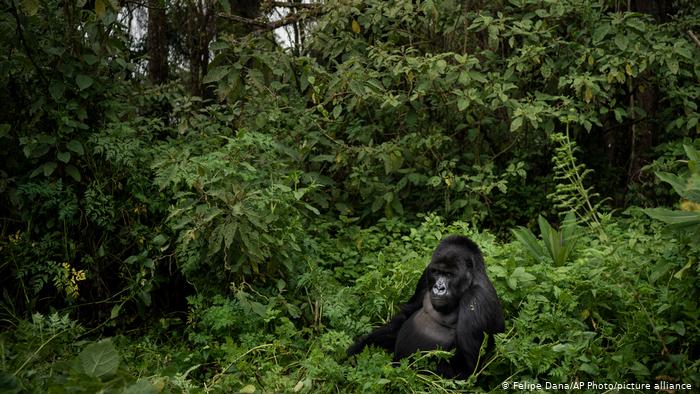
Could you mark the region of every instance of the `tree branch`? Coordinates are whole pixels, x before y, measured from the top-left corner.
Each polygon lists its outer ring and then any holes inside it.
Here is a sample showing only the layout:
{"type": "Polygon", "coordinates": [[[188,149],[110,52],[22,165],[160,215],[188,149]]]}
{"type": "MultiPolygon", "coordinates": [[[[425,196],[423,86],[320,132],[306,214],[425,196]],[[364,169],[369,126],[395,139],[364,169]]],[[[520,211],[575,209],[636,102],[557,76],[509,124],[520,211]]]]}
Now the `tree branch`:
{"type": "Polygon", "coordinates": [[[315,17],[320,15],[323,13],[321,7],[310,7],[305,9],[305,12],[301,13],[290,14],[279,20],[267,22],[259,19],[252,19],[230,14],[219,13],[218,16],[222,18],[231,20],[253,26],[256,33],[274,30],[276,29],[296,22],[307,17],[315,17]]]}
{"type": "Polygon", "coordinates": [[[48,93],[49,84],[47,79],[44,75],[43,70],[39,66],[33,57],[32,52],[28,44],[24,34],[24,28],[20,19],[19,14],[14,1],[11,1],[11,12],[13,15],[17,24],[17,34],[29,60],[35,69],[39,77],[42,82],[45,89],[48,93]]]}
{"type": "Polygon", "coordinates": [[[284,2],[272,1],[265,4],[271,7],[299,8],[310,9],[314,9],[318,8],[322,5],[318,3],[304,3],[284,2]]]}
{"type": "Polygon", "coordinates": [[[700,48],[700,39],[692,32],[694,31],[688,30],[687,32],[688,34],[698,47],[700,48]]]}

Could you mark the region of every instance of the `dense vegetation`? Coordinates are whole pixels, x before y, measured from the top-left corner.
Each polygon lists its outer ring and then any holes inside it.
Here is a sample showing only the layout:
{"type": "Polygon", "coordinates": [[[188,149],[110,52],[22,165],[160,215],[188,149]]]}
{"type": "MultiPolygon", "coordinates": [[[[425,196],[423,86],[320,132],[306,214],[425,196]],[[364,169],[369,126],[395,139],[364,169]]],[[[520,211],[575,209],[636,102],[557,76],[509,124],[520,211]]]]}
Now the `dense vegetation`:
{"type": "Polygon", "coordinates": [[[497,391],[514,382],[569,384],[580,382],[651,384],[651,391],[673,392],[680,383],[700,388],[700,290],[697,286],[700,270],[700,7],[695,1],[529,0],[489,1],[328,0],[324,3],[221,1],[0,0],[0,287],[0,392],[402,392],[497,391]],[[410,294],[439,239],[454,233],[468,235],[480,245],[506,315],[506,332],[497,337],[495,349],[469,381],[443,380],[428,372],[442,353],[433,351],[392,366],[391,357],[375,348],[350,361],[344,351],[354,338],[387,320],[410,294]],[[286,24],[294,29],[292,42],[276,39],[271,29],[286,24]],[[282,19],[268,19],[275,7],[291,7],[282,19]]]}

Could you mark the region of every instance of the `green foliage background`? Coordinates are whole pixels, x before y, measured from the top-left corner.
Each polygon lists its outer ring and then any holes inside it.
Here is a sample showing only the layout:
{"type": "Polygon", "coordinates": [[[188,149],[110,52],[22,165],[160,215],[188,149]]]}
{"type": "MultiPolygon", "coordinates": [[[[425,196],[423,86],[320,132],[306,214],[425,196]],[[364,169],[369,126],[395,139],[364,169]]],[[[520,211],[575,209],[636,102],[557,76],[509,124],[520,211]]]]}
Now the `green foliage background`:
{"type": "Polygon", "coordinates": [[[187,91],[186,67],[171,58],[175,71],[167,84],[152,85],[115,1],[0,0],[0,223],[0,392],[401,392],[500,391],[504,382],[628,382],[700,385],[698,287],[700,245],[698,144],[700,88],[700,8],[692,1],[658,2],[674,13],[655,16],[619,8],[619,2],[518,0],[485,2],[376,0],[324,2],[308,27],[303,48],[284,49],[267,33],[242,34],[224,18],[232,6],[229,1],[206,2],[221,19],[201,97],[187,91]],[[429,372],[441,352],[422,354],[393,366],[389,355],[375,349],[348,360],[344,351],[354,338],[387,321],[409,295],[440,238],[453,233],[468,235],[480,245],[506,314],[506,332],[496,338],[496,348],[469,381],[442,380],[429,372]]]}

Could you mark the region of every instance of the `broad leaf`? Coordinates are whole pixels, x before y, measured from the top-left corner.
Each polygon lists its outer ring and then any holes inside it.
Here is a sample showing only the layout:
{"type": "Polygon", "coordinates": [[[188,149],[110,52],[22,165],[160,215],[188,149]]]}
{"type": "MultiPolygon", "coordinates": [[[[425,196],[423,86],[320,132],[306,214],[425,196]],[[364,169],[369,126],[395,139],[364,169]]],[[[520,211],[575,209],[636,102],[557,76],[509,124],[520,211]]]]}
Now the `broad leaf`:
{"type": "Polygon", "coordinates": [[[82,74],[78,74],[75,79],[79,90],[83,90],[86,89],[92,85],[94,81],[92,78],[86,75],[82,74]]]}
{"type": "Polygon", "coordinates": [[[510,230],[516,238],[536,260],[541,260],[545,256],[544,251],[540,245],[538,241],[532,232],[528,229],[524,227],[520,226],[520,227],[510,230]]]}
{"type": "Polygon", "coordinates": [[[71,151],[79,155],[83,155],[84,154],[84,150],[82,145],[79,141],[75,140],[70,140],[66,145],[67,148],[71,151]]]}
{"type": "Polygon", "coordinates": [[[118,354],[110,339],[107,339],[88,345],[78,356],[79,367],[82,372],[90,376],[99,378],[116,374],[120,362],[118,354]]]}
{"type": "Polygon", "coordinates": [[[686,227],[700,225],[700,212],[686,211],[677,211],[666,208],[649,208],[644,210],[644,212],[651,217],[677,227],[686,227]]]}

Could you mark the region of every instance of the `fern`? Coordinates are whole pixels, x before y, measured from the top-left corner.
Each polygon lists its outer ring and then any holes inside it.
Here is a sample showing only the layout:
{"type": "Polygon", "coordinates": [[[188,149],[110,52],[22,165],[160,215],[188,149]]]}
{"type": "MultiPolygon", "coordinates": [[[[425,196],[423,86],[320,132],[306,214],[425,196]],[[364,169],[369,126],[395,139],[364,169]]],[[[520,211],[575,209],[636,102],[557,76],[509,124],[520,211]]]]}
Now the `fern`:
{"type": "Polygon", "coordinates": [[[593,187],[586,187],[584,183],[586,178],[592,171],[583,164],[578,162],[575,155],[580,150],[574,141],[569,138],[568,127],[566,133],[551,133],[550,140],[559,145],[555,150],[555,154],[552,160],[554,165],[554,178],[557,182],[554,192],[547,196],[554,204],[557,209],[564,214],[571,210],[586,223],[596,228],[600,227],[600,216],[598,212],[601,202],[594,203],[594,199],[598,198],[600,194],[593,192],[593,187]]]}

